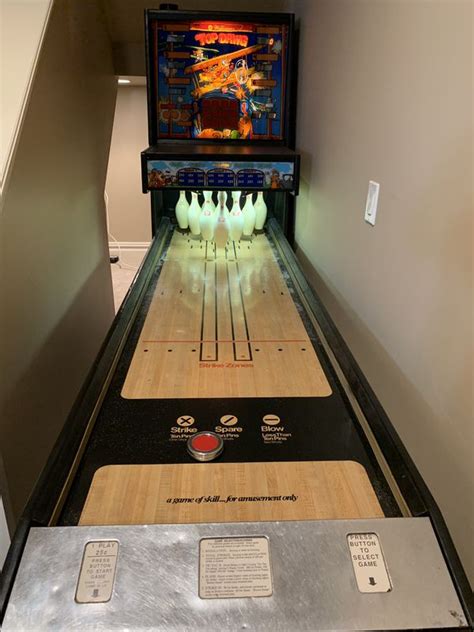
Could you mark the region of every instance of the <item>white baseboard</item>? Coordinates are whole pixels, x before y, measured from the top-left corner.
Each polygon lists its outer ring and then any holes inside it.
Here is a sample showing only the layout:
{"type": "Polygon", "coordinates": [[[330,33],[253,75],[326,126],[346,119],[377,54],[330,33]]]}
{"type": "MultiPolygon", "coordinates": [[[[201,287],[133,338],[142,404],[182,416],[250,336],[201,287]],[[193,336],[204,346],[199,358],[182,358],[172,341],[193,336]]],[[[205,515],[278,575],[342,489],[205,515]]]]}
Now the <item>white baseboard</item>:
{"type": "Polygon", "coordinates": [[[2,497],[0,495],[0,572],[2,568],[5,558],[7,554],[10,543],[10,538],[5,515],[3,501],[2,497]]]}
{"type": "Polygon", "coordinates": [[[109,242],[109,251],[116,251],[120,248],[121,250],[132,251],[139,251],[148,250],[149,246],[150,246],[150,242],[118,242],[111,241],[113,242],[109,242]]]}

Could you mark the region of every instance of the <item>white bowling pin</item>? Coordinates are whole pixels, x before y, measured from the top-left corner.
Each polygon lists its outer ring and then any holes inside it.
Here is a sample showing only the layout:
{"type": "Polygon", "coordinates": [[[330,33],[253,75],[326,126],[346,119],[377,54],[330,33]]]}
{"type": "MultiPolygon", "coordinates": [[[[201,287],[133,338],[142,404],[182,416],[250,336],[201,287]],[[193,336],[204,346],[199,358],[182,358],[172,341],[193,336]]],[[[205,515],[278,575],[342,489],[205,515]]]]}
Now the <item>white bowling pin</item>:
{"type": "Polygon", "coordinates": [[[198,198],[198,194],[195,192],[191,192],[192,199],[191,204],[188,211],[188,218],[189,226],[190,230],[193,235],[200,235],[200,228],[199,221],[201,213],[201,208],[199,204],[198,198]]]}
{"type": "Polygon", "coordinates": [[[188,218],[189,204],[187,200],[185,191],[180,191],[179,198],[175,208],[175,212],[177,221],[179,228],[184,230],[188,228],[188,218]]]}
{"type": "Polygon", "coordinates": [[[228,195],[227,191],[220,191],[218,194],[218,199],[217,212],[219,212],[221,195],[222,196],[224,205],[224,212],[226,213],[227,217],[230,217],[230,212],[227,207],[227,203],[228,195]]]}
{"type": "Polygon", "coordinates": [[[254,205],[256,215],[255,224],[255,230],[261,230],[265,223],[267,215],[267,206],[264,200],[263,195],[263,191],[259,191],[257,194],[257,199],[254,205]]]}
{"type": "Polygon", "coordinates": [[[246,201],[243,210],[244,219],[243,232],[243,236],[251,236],[255,227],[256,215],[255,209],[253,203],[253,194],[249,193],[246,197],[246,201]]]}
{"type": "Polygon", "coordinates": [[[204,199],[203,205],[202,206],[202,210],[210,209],[213,214],[217,209],[216,205],[214,203],[212,195],[213,195],[213,191],[203,191],[204,199]]]}
{"type": "Polygon", "coordinates": [[[202,211],[199,220],[200,230],[203,240],[209,241],[213,239],[216,222],[216,218],[213,209],[210,204],[206,204],[206,200],[203,205],[202,211]]]}
{"type": "MultiPolygon", "coordinates": [[[[241,191],[236,190],[231,192],[231,196],[233,201],[233,205],[238,204],[240,203],[241,191]]],[[[233,208],[232,210],[234,210],[233,208]]]]}
{"type": "Polygon", "coordinates": [[[240,207],[240,199],[241,191],[232,191],[233,205],[229,222],[230,224],[230,228],[229,232],[231,240],[235,241],[239,241],[241,238],[244,225],[244,216],[240,207]]]}
{"type": "Polygon", "coordinates": [[[219,192],[218,197],[218,201],[219,213],[215,227],[214,234],[214,239],[216,246],[220,248],[225,246],[227,242],[229,234],[229,221],[227,216],[226,207],[226,200],[227,196],[225,192],[219,192]]]}

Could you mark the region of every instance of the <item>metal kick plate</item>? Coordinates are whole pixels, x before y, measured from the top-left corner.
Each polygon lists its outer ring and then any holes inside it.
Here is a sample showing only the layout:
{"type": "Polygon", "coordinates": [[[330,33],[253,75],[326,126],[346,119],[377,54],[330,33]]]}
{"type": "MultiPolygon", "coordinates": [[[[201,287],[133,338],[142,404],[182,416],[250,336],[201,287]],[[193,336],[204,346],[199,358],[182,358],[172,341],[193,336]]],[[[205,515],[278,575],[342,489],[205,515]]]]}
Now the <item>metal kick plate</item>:
{"type": "MultiPolygon", "coordinates": [[[[428,518],[385,518],[366,520],[127,526],[33,528],[30,532],[10,599],[3,626],[3,631],[36,630],[202,630],[207,632],[243,629],[250,630],[390,630],[454,628],[467,624],[428,518]],[[263,591],[265,596],[202,599],[199,595],[200,549],[203,539],[233,538],[266,538],[271,569],[272,590],[263,591]],[[119,548],[111,599],[102,603],[77,603],[75,596],[86,544],[93,541],[118,542],[119,548]],[[361,592],[357,581],[376,580],[379,575],[363,572],[357,579],[348,536],[375,534],[392,589],[385,592],[361,592]]],[[[354,561],[362,563],[372,561],[367,557],[354,561]]]]}

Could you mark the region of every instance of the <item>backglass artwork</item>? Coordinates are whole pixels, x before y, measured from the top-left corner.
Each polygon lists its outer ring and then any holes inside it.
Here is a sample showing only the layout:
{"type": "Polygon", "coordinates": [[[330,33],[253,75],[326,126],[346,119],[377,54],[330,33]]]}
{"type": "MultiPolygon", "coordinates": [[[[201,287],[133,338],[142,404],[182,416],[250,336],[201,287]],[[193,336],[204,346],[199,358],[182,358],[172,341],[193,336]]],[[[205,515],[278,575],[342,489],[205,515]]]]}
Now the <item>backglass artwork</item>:
{"type": "Polygon", "coordinates": [[[183,19],[170,21],[155,20],[152,25],[152,60],[156,93],[152,102],[155,109],[157,139],[213,139],[258,141],[265,140],[283,140],[284,134],[286,77],[288,58],[288,24],[183,19]]]}

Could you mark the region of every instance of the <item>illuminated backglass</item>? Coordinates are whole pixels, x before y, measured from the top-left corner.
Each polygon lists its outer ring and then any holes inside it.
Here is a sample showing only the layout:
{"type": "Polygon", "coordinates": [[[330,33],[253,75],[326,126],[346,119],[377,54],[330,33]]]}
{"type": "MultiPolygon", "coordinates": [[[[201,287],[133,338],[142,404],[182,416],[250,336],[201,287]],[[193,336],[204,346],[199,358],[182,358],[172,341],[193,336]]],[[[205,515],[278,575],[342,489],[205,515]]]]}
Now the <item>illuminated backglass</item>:
{"type": "Polygon", "coordinates": [[[151,62],[153,66],[155,94],[151,104],[155,110],[157,139],[268,140],[284,140],[285,97],[288,56],[288,24],[182,19],[169,21],[154,19],[151,24],[151,62]]]}

